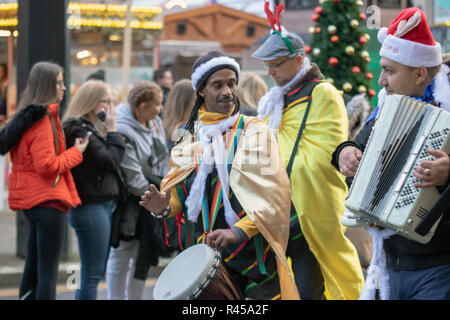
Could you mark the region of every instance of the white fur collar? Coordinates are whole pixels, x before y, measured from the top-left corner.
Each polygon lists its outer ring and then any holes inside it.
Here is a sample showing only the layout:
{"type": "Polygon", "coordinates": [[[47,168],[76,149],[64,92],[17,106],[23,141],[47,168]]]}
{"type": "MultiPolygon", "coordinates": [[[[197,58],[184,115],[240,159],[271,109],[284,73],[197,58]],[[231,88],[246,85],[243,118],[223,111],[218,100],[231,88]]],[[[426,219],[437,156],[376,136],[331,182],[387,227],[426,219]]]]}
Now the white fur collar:
{"type": "Polygon", "coordinates": [[[311,67],[310,60],[306,57],[304,57],[302,68],[299,71],[289,82],[282,86],[276,85],[269,90],[260,100],[258,106],[258,118],[264,121],[269,116],[269,127],[273,130],[277,130],[280,124],[282,116],[282,112],[284,107],[284,96],[293,84],[297,82],[300,78],[304,76],[311,67]]]}
{"type": "Polygon", "coordinates": [[[433,95],[435,102],[442,108],[448,112],[450,112],[450,84],[448,76],[450,69],[446,64],[442,64],[440,72],[435,76],[435,85],[433,95]]]}

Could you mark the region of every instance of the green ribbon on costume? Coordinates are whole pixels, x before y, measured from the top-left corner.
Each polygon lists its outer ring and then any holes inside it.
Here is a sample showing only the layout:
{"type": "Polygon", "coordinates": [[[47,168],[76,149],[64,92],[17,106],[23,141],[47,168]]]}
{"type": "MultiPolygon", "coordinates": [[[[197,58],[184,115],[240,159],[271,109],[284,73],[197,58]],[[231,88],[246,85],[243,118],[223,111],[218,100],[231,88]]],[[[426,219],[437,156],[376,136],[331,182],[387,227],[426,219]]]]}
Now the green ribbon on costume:
{"type": "Polygon", "coordinates": [[[266,275],[268,274],[264,262],[264,247],[263,238],[261,234],[260,233],[255,236],[254,237],[254,242],[258,264],[258,268],[259,268],[261,274],[266,275]]]}
{"type": "MultiPolygon", "coordinates": [[[[175,187],[179,198],[183,213],[186,215],[187,211],[187,209],[185,205],[185,195],[181,186],[181,184],[177,184],[175,187]]],[[[190,221],[186,219],[185,222],[185,248],[188,248],[189,246],[189,233],[192,232],[190,227],[191,225],[190,221]]],[[[186,180],[185,183],[186,185],[186,180]]]]}
{"type": "Polygon", "coordinates": [[[291,42],[289,38],[287,37],[283,37],[281,33],[277,30],[275,30],[271,33],[273,34],[277,34],[282,38],[289,50],[291,54],[295,54],[295,51],[291,42]]]}

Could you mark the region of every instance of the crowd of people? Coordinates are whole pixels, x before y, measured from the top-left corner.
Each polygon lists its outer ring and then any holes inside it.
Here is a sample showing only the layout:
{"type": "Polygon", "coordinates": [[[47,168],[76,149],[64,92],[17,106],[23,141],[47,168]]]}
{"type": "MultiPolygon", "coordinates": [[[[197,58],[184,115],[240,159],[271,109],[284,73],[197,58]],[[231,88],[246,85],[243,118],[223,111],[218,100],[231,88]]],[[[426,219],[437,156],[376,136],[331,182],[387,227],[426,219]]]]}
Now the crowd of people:
{"type": "MultiPolygon", "coordinates": [[[[432,240],[427,244],[419,244],[398,234],[382,238],[387,266],[381,266],[388,276],[377,292],[367,288],[356,248],[345,234],[346,228],[341,224],[348,188],[356,171],[385,95],[400,94],[433,104],[450,112],[448,56],[442,59],[440,46],[433,39],[423,10],[408,7],[380,35],[380,84],[385,88],[379,93],[379,105],[370,116],[366,99],[347,108],[341,93],[326,80],[317,65],[309,61],[304,42],[298,35],[273,25],[273,32],[252,55],[260,60],[275,84],[271,89],[256,73],[242,72],[237,61],[218,51],[207,52],[193,63],[191,78],[174,82],[171,69],[156,70],[153,81],[137,81],[130,90],[126,102],[115,106],[103,73],[91,77],[74,94],[65,113],[61,115],[59,105],[64,95],[64,70],[55,63],[39,62],[32,67],[16,113],[0,132],[1,153],[11,152],[12,170],[9,180],[9,207],[14,210],[23,210],[30,224],[24,273],[20,286],[20,299],[55,299],[58,267],[67,220],[76,233],[81,264],[81,279],[75,298],[81,300],[96,300],[98,284],[105,274],[108,299],[141,299],[150,267],[158,265],[158,258],[203,243],[221,251],[224,264],[241,298],[246,299],[390,299],[450,299],[450,216],[446,211],[432,240]]],[[[420,181],[418,188],[433,187],[443,194],[449,183],[450,155],[438,150],[427,150],[434,160],[423,161],[413,172],[420,181]]],[[[374,241],[379,241],[383,228],[375,226],[369,228],[374,241]]]]}

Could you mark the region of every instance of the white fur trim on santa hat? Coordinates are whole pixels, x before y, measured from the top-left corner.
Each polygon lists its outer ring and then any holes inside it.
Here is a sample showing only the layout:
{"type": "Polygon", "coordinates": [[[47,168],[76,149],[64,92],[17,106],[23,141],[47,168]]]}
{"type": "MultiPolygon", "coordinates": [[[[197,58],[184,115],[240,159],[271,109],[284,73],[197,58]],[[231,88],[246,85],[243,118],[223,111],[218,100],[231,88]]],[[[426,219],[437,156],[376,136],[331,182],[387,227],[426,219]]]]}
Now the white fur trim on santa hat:
{"type": "Polygon", "coordinates": [[[418,67],[422,66],[427,67],[432,67],[437,66],[442,63],[441,50],[440,44],[436,42],[435,46],[426,45],[416,42],[396,37],[397,36],[387,35],[383,42],[379,55],[384,57],[410,67],[418,67]]]}
{"type": "Polygon", "coordinates": [[[191,80],[194,91],[195,89],[196,91],[198,82],[200,81],[204,74],[214,67],[222,65],[230,65],[236,68],[238,75],[237,75],[239,78],[240,68],[240,67],[238,63],[233,59],[229,57],[225,56],[220,56],[222,57],[216,57],[209,60],[197,67],[191,76],[191,80]]]}
{"type": "Polygon", "coordinates": [[[446,64],[442,64],[440,71],[435,77],[435,85],[433,93],[434,100],[438,103],[440,107],[449,112],[450,112],[450,84],[448,76],[450,69],[446,64]]]}

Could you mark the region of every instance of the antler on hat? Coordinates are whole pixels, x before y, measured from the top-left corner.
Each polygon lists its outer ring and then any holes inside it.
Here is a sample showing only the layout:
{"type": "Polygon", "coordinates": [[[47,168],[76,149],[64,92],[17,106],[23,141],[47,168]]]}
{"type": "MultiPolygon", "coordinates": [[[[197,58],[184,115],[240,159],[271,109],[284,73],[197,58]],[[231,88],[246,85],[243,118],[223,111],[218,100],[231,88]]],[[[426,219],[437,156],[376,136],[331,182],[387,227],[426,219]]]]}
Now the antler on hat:
{"type": "Polygon", "coordinates": [[[284,9],[284,4],[276,5],[273,13],[269,8],[270,4],[267,0],[265,2],[264,9],[272,29],[271,35],[258,50],[256,50],[252,57],[263,60],[270,60],[278,57],[285,56],[293,57],[297,55],[304,55],[304,41],[297,35],[287,31],[281,24],[280,19],[282,13],[284,9]]]}

